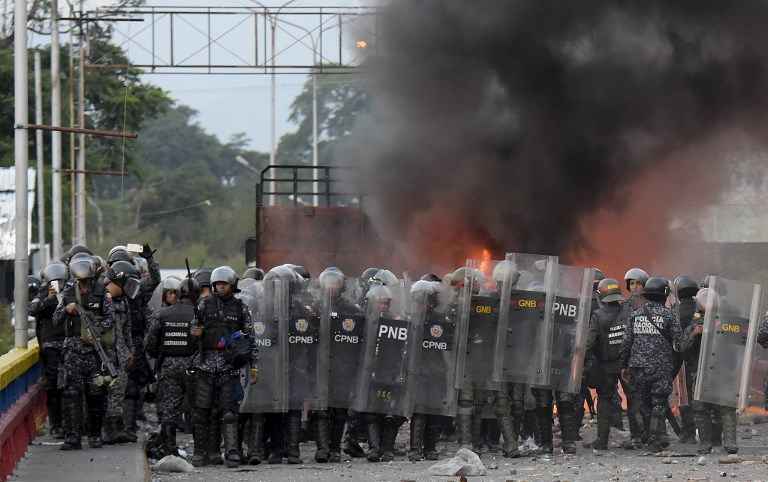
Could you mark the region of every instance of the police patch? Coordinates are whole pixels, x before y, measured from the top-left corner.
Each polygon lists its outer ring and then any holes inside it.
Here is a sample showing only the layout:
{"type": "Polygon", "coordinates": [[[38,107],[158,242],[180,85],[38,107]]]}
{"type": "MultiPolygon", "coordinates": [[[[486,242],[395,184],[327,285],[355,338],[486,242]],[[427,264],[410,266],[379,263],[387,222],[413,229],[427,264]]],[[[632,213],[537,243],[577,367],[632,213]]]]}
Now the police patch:
{"type": "Polygon", "coordinates": [[[342,321],[342,327],[345,331],[349,332],[353,331],[356,325],[354,320],[350,318],[347,318],[342,321]]]}
{"type": "Polygon", "coordinates": [[[439,338],[442,336],[443,332],[443,328],[439,325],[432,325],[431,329],[430,330],[431,336],[434,338],[439,338]]]}
{"type": "Polygon", "coordinates": [[[254,331],[257,336],[260,336],[264,334],[266,330],[266,326],[265,326],[264,322],[258,321],[254,323],[254,331]]]}
{"type": "Polygon", "coordinates": [[[302,333],[303,333],[307,331],[309,327],[308,321],[305,319],[298,319],[295,324],[296,330],[302,333]]]}

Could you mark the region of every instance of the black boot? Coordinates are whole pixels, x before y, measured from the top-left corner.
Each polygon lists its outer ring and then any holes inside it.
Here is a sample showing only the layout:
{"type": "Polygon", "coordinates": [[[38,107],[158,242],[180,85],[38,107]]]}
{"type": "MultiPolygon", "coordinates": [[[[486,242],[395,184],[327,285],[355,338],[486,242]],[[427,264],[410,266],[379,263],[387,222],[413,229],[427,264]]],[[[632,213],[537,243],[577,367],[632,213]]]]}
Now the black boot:
{"type": "Polygon", "coordinates": [[[317,427],[316,442],[317,448],[315,456],[315,461],[319,463],[326,463],[329,461],[330,453],[330,438],[329,415],[327,411],[321,413],[317,413],[317,427]]]}
{"type": "Polygon", "coordinates": [[[499,419],[499,425],[503,439],[503,446],[502,450],[504,457],[513,458],[517,458],[520,454],[519,452],[518,435],[515,429],[515,425],[511,416],[504,416],[499,419]]]}
{"type": "Polygon", "coordinates": [[[410,426],[410,448],[408,456],[409,460],[413,462],[420,461],[424,459],[423,449],[426,424],[426,415],[420,414],[414,414],[411,419],[410,426]]]}
{"type": "Polygon", "coordinates": [[[399,427],[399,422],[395,419],[390,417],[386,417],[382,425],[382,442],[381,440],[382,451],[381,462],[389,462],[394,460],[395,450],[395,441],[399,427]]]}
{"type": "Polygon", "coordinates": [[[238,448],[238,419],[237,414],[231,413],[226,413],[223,417],[222,429],[225,449],[225,463],[228,468],[237,468],[240,464],[240,452],[238,448]]]}
{"type": "Polygon", "coordinates": [[[369,417],[368,426],[368,442],[369,448],[367,456],[367,460],[370,462],[379,462],[381,459],[381,449],[382,427],[381,428],[379,417],[374,415],[369,417]]]}
{"type": "Polygon", "coordinates": [[[126,399],[124,405],[124,410],[121,430],[118,431],[119,435],[118,434],[119,443],[134,443],[138,440],[137,433],[136,416],[137,402],[136,400],[126,399]]]}
{"type": "Polygon", "coordinates": [[[107,445],[113,445],[121,442],[118,437],[118,423],[119,417],[111,416],[105,418],[104,423],[104,432],[103,443],[107,445]]]}
{"type": "Polygon", "coordinates": [[[178,448],[176,442],[176,427],[175,423],[171,422],[161,424],[161,432],[164,454],[167,455],[174,455],[178,456],[178,448]]]}
{"type": "Polygon", "coordinates": [[[648,430],[647,447],[649,451],[656,453],[663,451],[666,446],[665,442],[666,434],[666,423],[665,414],[658,410],[654,410],[651,415],[648,430]]]}
{"type": "Polygon", "coordinates": [[[723,422],[721,414],[719,410],[711,410],[712,424],[712,432],[711,439],[713,447],[718,447],[722,446],[723,422]]]}
{"type": "Polygon", "coordinates": [[[207,452],[209,465],[221,465],[224,463],[221,455],[222,439],[222,417],[221,412],[213,412],[209,427],[208,444],[207,452]]]}
{"type": "Polygon", "coordinates": [[[208,465],[208,450],[210,443],[209,438],[208,440],[210,427],[206,424],[202,423],[196,416],[193,425],[194,454],[190,462],[196,467],[200,467],[208,465]]]}
{"type": "Polygon", "coordinates": [[[106,405],[106,400],[104,396],[90,396],[88,399],[88,425],[89,435],[88,439],[90,448],[100,448],[103,446],[102,433],[103,422],[106,405]]]}
{"type": "Polygon", "coordinates": [[[577,425],[578,423],[578,415],[572,403],[568,402],[558,402],[558,417],[560,422],[561,434],[561,447],[564,454],[576,454],[576,442],[578,435],[577,425]]]}
{"type": "Polygon", "coordinates": [[[456,428],[458,436],[458,442],[460,448],[472,449],[472,420],[473,416],[470,414],[458,414],[456,418],[456,428]]]}
{"type": "Polygon", "coordinates": [[[472,418],[471,426],[472,450],[478,454],[480,454],[487,451],[484,445],[483,440],[483,421],[481,413],[478,409],[472,418]]]}
{"type": "Polygon", "coordinates": [[[61,446],[61,450],[79,450],[82,448],[81,441],[81,423],[83,410],[82,403],[82,394],[73,392],[65,392],[62,401],[62,410],[65,436],[63,445],[61,446]]]}
{"type": "Polygon", "coordinates": [[[682,429],[679,439],[681,443],[691,444],[696,443],[695,428],[695,424],[693,418],[692,408],[689,406],[680,406],[679,409],[681,417],[682,429]]]}
{"type": "Polygon", "coordinates": [[[552,413],[552,410],[550,406],[545,407],[540,407],[536,410],[537,416],[536,424],[539,435],[539,447],[538,454],[547,455],[553,453],[552,413]]]}
{"type": "Polygon", "coordinates": [[[300,446],[299,446],[301,434],[301,411],[289,411],[287,415],[287,432],[286,457],[288,464],[301,464],[302,462],[300,456],[300,446]]]}
{"type": "Polygon", "coordinates": [[[329,447],[330,453],[328,462],[337,463],[341,462],[341,443],[343,435],[345,423],[345,417],[341,410],[334,410],[331,414],[331,425],[329,447]]]}
{"type": "Polygon", "coordinates": [[[60,390],[56,389],[47,390],[47,405],[50,428],[50,435],[57,439],[63,438],[62,419],[62,403],[60,390]]]}
{"type": "Polygon", "coordinates": [[[285,451],[285,437],[287,430],[285,426],[287,421],[286,414],[270,414],[269,419],[265,418],[265,430],[268,431],[268,435],[270,440],[270,451],[268,459],[268,464],[282,464],[285,451]]]}
{"type": "Polygon", "coordinates": [[[597,419],[597,438],[592,442],[588,444],[584,446],[599,451],[604,451],[608,449],[608,442],[611,426],[616,418],[613,404],[601,402],[598,408],[597,419]]]}
{"type": "Polygon", "coordinates": [[[441,424],[435,422],[435,420],[430,420],[430,417],[427,418],[426,428],[424,432],[424,458],[427,460],[439,460],[439,454],[437,450],[437,443],[441,430],[441,424]]]}
{"type": "Polygon", "coordinates": [[[264,427],[265,423],[262,415],[253,415],[250,424],[251,427],[247,439],[248,454],[247,463],[250,465],[258,465],[265,459],[264,446],[264,427]]]}

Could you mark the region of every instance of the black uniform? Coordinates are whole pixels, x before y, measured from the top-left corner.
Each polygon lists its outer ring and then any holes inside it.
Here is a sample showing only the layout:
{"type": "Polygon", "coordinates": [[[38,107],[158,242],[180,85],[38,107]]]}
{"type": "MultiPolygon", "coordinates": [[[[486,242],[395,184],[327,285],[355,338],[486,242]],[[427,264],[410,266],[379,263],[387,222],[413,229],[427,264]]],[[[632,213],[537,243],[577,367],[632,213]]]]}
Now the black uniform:
{"type": "Polygon", "coordinates": [[[605,450],[607,447],[611,424],[615,417],[616,404],[615,403],[617,384],[620,377],[622,348],[626,326],[619,316],[621,308],[618,302],[603,304],[596,310],[592,314],[587,341],[587,363],[594,368],[595,378],[599,400],[598,421],[598,436],[593,448],[605,450]]]}
{"type": "Polygon", "coordinates": [[[48,295],[46,291],[30,303],[30,313],[35,319],[35,329],[40,349],[40,357],[43,369],[43,386],[46,391],[48,415],[51,427],[51,433],[58,437],[62,434],[62,393],[57,385],[59,369],[62,361],[65,337],[64,324],[54,324],[53,317],[59,301],[55,295],[48,295]]]}
{"type": "Polygon", "coordinates": [[[239,370],[226,360],[224,353],[232,334],[238,331],[249,334],[252,329],[250,312],[243,302],[233,296],[223,298],[217,295],[212,295],[201,302],[199,311],[200,321],[203,329],[202,338],[202,351],[193,356],[193,366],[196,374],[193,421],[194,425],[195,455],[202,464],[206,464],[208,455],[216,456],[218,454],[208,454],[208,441],[210,426],[215,420],[222,420],[226,456],[233,459],[238,456],[237,442],[237,432],[240,386],[239,370]]]}
{"type": "Polygon", "coordinates": [[[176,429],[181,426],[181,416],[188,389],[188,372],[191,366],[192,358],[198,347],[189,333],[195,322],[195,310],[191,300],[184,298],[174,305],[163,307],[150,317],[150,324],[145,343],[147,354],[156,359],[159,374],[157,408],[166,455],[176,452],[176,429]]]}

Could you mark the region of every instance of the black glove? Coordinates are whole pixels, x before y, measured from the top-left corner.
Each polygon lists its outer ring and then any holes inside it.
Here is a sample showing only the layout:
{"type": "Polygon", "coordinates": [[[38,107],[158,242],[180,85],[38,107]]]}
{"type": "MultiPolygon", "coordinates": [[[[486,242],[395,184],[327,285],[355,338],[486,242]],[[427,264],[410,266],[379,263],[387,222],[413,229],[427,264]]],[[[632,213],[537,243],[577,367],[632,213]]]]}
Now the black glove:
{"type": "Polygon", "coordinates": [[[143,252],[142,250],[141,255],[144,259],[151,260],[154,254],[157,250],[153,250],[151,249],[149,244],[144,244],[143,247],[143,252]]]}

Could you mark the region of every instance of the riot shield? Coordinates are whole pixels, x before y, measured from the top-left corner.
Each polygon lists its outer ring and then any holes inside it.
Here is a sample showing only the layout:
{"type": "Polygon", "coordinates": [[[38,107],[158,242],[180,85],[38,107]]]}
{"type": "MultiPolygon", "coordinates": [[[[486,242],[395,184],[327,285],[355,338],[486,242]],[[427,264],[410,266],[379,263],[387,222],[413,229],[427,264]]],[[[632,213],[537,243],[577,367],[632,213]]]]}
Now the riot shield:
{"type": "Polygon", "coordinates": [[[553,331],[553,322],[552,311],[554,303],[558,258],[553,256],[513,253],[506,255],[506,262],[511,264],[512,274],[508,275],[509,283],[504,282],[501,300],[496,352],[502,354],[495,361],[492,380],[504,382],[526,383],[537,386],[549,386],[551,377],[551,362],[553,331]]]}
{"type": "Polygon", "coordinates": [[[589,324],[594,269],[561,265],[557,265],[557,285],[552,312],[553,328],[551,355],[550,381],[547,387],[557,391],[572,393],[580,393],[586,345],[586,338],[589,324]]]}
{"type": "Polygon", "coordinates": [[[340,272],[335,281],[339,284],[324,283],[322,287],[322,297],[321,326],[327,326],[329,333],[329,349],[322,352],[326,359],[328,387],[328,406],[334,408],[350,408],[355,395],[357,370],[362,365],[365,342],[366,318],[360,304],[360,282],[356,279],[345,279],[340,272]]]}
{"type": "Polygon", "coordinates": [[[282,307],[287,306],[288,292],[288,282],[275,278],[264,280],[262,302],[256,312],[252,312],[253,320],[253,334],[256,346],[259,351],[258,370],[258,379],[254,382],[249,379],[240,409],[241,413],[266,413],[285,412],[288,408],[288,381],[286,376],[287,358],[288,324],[280,322],[282,307]]]}
{"type": "Polygon", "coordinates": [[[412,396],[412,413],[448,416],[455,416],[456,412],[458,393],[455,387],[456,368],[458,345],[457,321],[455,305],[455,300],[451,299],[452,290],[441,282],[417,281],[412,287],[408,314],[412,332],[410,360],[408,393],[412,396]]]}
{"type": "Polygon", "coordinates": [[[329,328],[321,325],[324,320],[321,316],[321,301],[316,280],[310,281],[304,280],[297,276],[290,284],[287,302],[288,304],[281,308],[281,322],[287,325],[288,336],[286,373],[288,386],[288,405],[290,410],[324,410],[327,406],[327,356],[322,352],[328,349],[329,328]]]}
{"type": "Polygon", "coordinates": [[[407,390],[409,340],[413,337],[410,324],[405,315],[404,305],[406,284],[402,279],[396,286],[379,284],[373,284],[366,295],[365,345],[362,365],[359,372],[356,394],[352,407],[355,411],[407,417],[410,413],[410,402],[407,390]]]}
{"type": "MultiPolygon", "coordinates": [[[[492,276],[495,271],[498,275],[502,270],[498,267],[505,261],[482,261],[470,259],[463,268],[457,270],[452,274],[453,291],[456,297],[455,308],[458,313],[458,338],[455,388],[465,390],[477,389],[496,390],[501,389],[501,384],[491,379],[496,359],[501,357],[496,341],[499,325],[500,304],[499,287],[504,285],[504,279],[498,285],[492,276]]],[[[512,279],[511,273],[506,282],[508,287],[512,279]]]]}
{"type": "Polygon", "coordinates": [[[705,310],[698,368],[694,393],[694,400],[742,409],[746,406],[754,347],[759,321],[758,315],[761,301],[761,289],[759,285],[712,276],[710,280],[709,288],[701,301],[704,305],[705,310]]]}

